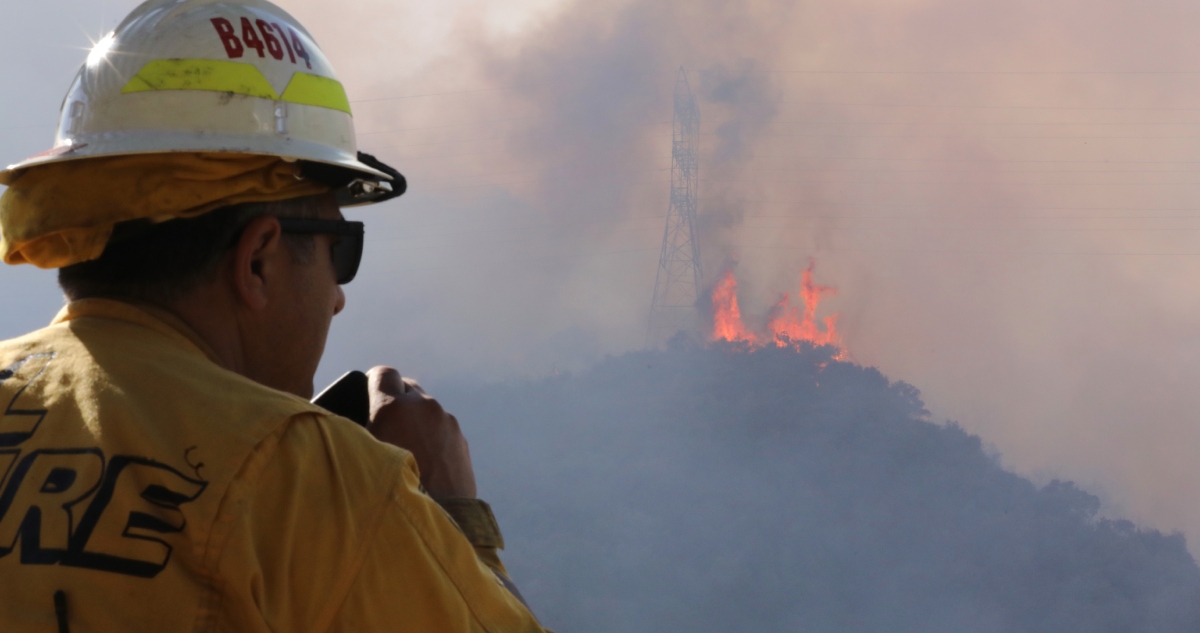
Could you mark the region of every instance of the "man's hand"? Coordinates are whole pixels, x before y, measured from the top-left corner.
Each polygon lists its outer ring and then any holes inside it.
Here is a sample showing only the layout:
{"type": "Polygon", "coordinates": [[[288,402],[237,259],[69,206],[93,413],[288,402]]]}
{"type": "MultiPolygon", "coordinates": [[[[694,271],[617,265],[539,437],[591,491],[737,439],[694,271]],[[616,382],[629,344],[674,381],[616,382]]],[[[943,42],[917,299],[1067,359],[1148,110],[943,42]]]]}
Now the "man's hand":
{"type": "Polygon", "coordinates": [[[420,481],[430,496],[437,498],[456,497],[475,498],[476,486],[468,445],[454,416],[447,413],[436,400],[428,396],[415,381],[401,377],[398,371],[389,367],[374,367],[368,373],[371,410],[371,423],[368,429],[378,440],[406,449],[414,455],[420,472],[420,481]]]}

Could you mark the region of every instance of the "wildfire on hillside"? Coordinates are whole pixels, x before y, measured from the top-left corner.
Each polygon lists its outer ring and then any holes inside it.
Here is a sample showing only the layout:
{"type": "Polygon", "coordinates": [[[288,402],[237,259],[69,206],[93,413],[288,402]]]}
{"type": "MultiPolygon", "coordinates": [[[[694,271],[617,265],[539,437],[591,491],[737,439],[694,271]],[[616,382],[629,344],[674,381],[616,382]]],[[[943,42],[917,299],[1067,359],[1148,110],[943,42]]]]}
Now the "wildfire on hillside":
{"type": "Polygon", "coordinates": [[[714,289],[712,297],[714,323],[713,327],[712,340],[720,340],[758,344],[758,337],[746,328],[742,320],[736,292],[737,288],[737,283],[732,270],[728,270],[714,289]]]}
{"type": "Polygon", "coordinates": [[[810,260],[809,266],[802,272],[800,290],[797,296],[803,304],[802,308],[792,304],[790,295],[786,292],[769,313],[767,327],[768,335],[761,336],[748,328],[743,321],[737,298],[737,280],[731,270],[726,272],[714,289],[712,296],[713,316],[713,327],[711,340],[743,343],[757,347],[763,347],[770,341],[781,348],[805,342],[815,345],[834,345],[838,350],[837,359],[842,360],[849,357],[835,326],[839,315],[835,314],[825,317],[819,324],[816,318],[817,309],[823,297],[836,295],[837,289],[830,286],[817,285],[812,281],[816,261],[810,260]]]}

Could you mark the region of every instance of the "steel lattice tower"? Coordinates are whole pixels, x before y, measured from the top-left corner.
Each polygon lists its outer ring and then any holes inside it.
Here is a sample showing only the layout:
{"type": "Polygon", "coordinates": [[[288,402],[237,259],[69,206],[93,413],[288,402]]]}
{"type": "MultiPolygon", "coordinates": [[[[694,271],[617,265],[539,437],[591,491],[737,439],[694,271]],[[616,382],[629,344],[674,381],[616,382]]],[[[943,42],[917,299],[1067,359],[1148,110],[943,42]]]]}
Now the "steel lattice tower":
{"type": "Polygon", "coordinates": [[[690,88],[685,70],[679,67],[674,90],[674,111],[670,200],[651,310],[648,336],[651,342],[658,342],[680,330],[693,330],[699,327],[697,304],[703,286],[701,264],[696,232],[696,221],[698,194],[698,150],[700,117],[696,100],[690,88]]]}

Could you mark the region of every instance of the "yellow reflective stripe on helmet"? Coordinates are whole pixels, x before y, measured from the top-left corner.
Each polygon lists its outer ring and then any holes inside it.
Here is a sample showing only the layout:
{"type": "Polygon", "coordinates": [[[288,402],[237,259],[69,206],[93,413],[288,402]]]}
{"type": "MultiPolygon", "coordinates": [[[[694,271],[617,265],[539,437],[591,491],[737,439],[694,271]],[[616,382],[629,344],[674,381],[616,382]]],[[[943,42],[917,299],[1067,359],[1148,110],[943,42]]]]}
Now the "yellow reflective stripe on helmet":
{"type": "Polygon", "coordinates": [[[129,93],[156,90],[192,90],[226,92],[275,100],[279,98],[273,87],[256,67],[246,63],[217,60],[193,59],[170,59],[150,61],[122,88],[122,93],[129,93]]]}
{"type": "Polygon", "coordinates": [[[225,92],[332,109],[351,114],[350,104],[343,85],[336,80],[322,76],[299,72],[294,74],[282,96],[278,95],[261,71],[252,64],[219,60],[191,59],[173,59],[149,61],[123,88],[121,93],[130,93],[161,90],[192,90],[225,92]]]}
{"type": "Polygon", "coordinates": [[[336,80],[318,75],[296,72],[289,83],[282,96],[283,101],[299,104],[329,108],[351,114],[350,104],[343,85],[336,80]]]}

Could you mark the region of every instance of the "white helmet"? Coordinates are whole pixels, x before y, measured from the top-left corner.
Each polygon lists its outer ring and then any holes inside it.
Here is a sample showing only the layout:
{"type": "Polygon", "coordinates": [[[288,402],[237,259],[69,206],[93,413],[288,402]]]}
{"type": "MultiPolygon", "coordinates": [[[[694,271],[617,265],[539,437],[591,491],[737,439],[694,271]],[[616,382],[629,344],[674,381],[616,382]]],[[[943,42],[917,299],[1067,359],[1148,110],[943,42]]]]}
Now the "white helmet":
{"type": "Polygon", "coordinates": [[[399,172],[358,151],[349,101],[327,58],[306,31],[291,15],[266,0],[147,0],[93,48],[63,102],[54,148],[0,171],[0,184],[9,184],[15,172],[33,166],[98,157],[179,152],[202,152],[267,155],[297,162],[297,176],[333,186],[343,206],[376,202],[402,194],[406,184],[399,172]]]}

